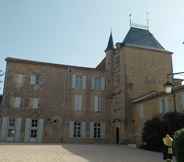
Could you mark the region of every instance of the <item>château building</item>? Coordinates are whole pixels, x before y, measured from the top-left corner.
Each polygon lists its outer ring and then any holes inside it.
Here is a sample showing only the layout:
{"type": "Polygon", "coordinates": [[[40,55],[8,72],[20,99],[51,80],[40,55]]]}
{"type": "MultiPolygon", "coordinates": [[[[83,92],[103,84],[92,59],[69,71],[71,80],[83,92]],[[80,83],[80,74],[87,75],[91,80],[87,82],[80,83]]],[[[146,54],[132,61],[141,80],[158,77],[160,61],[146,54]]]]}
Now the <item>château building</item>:
{"type": "MultiPolygon", "coordinates": [[[[163,91],[163,86],[167,81],[167,74],[172,73],[172,53],[164,48],[156,39],[148,29],[132,26],[123,40],[114,45],[112,33],[110,35],[104,58],[99,65],[93,68],[58,64],[15,58],[10,57],[6,58],[6,69],[3,95],[3,99],[0,111],[0,142],[7,142],[50,143],[59,143],[63,142],[70,143],[139,143],[141,140],[141,130],[144,121],[156,115],[169,111],[173,111],[172,102],[172,96],[166,95],[163,91]]],[[[178,97],[179,109],[182,110],[184,106],[183,88],[182,87],[177,90],[178,97]]]]}

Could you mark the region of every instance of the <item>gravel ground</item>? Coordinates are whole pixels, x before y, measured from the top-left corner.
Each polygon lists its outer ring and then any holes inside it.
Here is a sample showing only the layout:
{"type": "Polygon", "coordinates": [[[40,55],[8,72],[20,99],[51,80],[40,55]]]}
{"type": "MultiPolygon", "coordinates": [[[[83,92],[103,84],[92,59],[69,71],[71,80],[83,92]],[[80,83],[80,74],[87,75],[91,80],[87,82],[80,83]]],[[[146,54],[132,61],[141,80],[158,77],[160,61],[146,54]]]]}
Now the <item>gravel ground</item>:
{"type": "Polygon", "coordinates": [[[33,145],[19,144],[5,145],[1,144],[0,147],[0,162],[163,162],[162,157],[163,156],[159,153],[152,152],[128,147],[128,146],[106,145],[91,145],[73,144],[51,145],[33,145]]]}

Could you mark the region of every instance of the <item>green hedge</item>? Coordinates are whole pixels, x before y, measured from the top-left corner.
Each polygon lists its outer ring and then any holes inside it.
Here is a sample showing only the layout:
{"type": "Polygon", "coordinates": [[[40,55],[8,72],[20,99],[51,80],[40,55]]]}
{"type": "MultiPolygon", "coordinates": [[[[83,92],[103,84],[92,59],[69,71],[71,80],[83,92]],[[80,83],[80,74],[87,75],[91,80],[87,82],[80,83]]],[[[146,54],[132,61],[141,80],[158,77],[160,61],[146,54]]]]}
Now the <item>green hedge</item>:
{"type": "Polygon", "coordinates": [[[173,112],[169,112],[165,114],[154,118],[145,122],[144,124],[143,133],[142,135],[144,144],[142,147],[143,148],[148,150],[157,151],[162,151],[163,149],[163,143],[162,138],[165,137],[166,134],[168,134],[173,137],[175,132],[180,129],[183,128],[184,128],[184,113],[182,113],[176,112],[178,113],[173,112]]]}
{"type": "Polygon", "coordinates": [[[181,129],[177,131],[176,132],[174,136],[174,141],[173,146],[175,151],[176,159],[177,162],[184,162],[184,128],[182,129],[181,129]]]}

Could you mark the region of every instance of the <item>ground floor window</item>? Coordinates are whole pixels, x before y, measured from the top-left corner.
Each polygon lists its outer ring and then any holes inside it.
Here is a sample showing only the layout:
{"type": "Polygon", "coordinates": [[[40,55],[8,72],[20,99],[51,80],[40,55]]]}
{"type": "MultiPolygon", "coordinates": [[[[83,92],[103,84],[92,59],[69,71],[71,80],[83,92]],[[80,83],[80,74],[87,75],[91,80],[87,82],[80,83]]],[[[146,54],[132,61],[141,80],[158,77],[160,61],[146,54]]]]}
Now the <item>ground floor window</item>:
{"type": "Polygon", "coordinates": [[[32,119],[32,127],[37,127],[38,125],[38,120],[34,119],[33,121],[32,119]]]}
{"type": "Polygon", "coordinates": [[[32,138],[36,138],[37,136],[37,130],[35,129],[31,129],[31,132],[30,137],[32,138]]]}
{"type": "Polygon", "coordinates": [[[15,119],[14,118],[10,118],[9,121],[9,126],[11,127],[15,127],[15,119]]]}
{"type": "Polygon", "coordinates": [[[95,122],[94,125],[94,138],[101,138],[101,124],[99,122],[95,122]]]}
{"type": "Polygon", "coordinates": [[[80,137],[81,135],[81,123],[79,122],[74,122],[74,137],[80,137]]]}
{"type": "Polygon", "coordinates": [[[15,137],[15,129],[8,129],[8,137],[15,137]]]}

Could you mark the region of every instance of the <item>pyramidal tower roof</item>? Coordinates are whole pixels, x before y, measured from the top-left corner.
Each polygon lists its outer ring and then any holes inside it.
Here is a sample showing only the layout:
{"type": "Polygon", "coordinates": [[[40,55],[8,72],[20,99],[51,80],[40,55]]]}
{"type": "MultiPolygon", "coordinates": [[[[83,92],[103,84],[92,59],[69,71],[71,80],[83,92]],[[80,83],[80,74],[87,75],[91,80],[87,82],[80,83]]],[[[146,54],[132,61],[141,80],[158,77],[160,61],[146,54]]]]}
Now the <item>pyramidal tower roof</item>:
{"type": "Polygon", "coordinates": [[[163,46],[159,43],[153,35],[148,29],[144,29],[135,27],[131,27],[122,43],[124,45],[136,46],[138,47],[149,48],[161,50],[165,50],[163,46]]]}
{"type": "Polygon", "coordinates": [[[106,49],[105,50],[105,51],[112,50],[114,47],[113,38],[112,33],[111,31],[109,38],[108,44],[106,49]]]}

